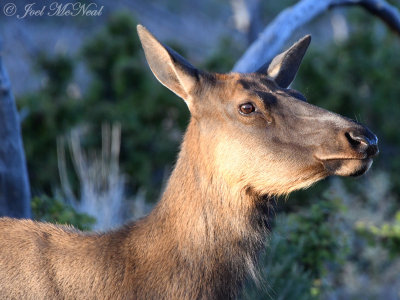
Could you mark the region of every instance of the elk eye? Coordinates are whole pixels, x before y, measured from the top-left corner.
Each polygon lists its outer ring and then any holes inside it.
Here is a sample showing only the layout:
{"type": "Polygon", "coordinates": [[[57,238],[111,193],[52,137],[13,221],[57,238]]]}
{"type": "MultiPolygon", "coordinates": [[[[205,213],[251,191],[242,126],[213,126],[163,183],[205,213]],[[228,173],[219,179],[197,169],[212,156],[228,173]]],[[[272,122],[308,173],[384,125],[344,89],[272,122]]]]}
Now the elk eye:
{"type": "Polygon", "coordinates": [[[255,106],[251,103],[244,103],[246,104],[241,104],[239,108],[240,112],[240,113],[245,114],[249,114],[255,111],[255,106]]]}

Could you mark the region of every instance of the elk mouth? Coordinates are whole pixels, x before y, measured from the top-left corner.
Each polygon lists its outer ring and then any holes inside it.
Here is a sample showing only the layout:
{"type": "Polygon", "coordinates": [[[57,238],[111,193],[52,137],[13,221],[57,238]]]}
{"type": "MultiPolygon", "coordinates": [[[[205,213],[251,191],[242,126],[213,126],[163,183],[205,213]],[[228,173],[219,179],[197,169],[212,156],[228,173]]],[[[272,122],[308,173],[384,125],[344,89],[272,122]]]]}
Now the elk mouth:
{"type": "Polygon", "coordinates": [[[372,157],[357,158],[355,157],[347,157],[343,158],[338,158],[318,159],[323,166],[329,175],[347,176],[356,177],[360,176],[366,173],[372,165],[373,161],[372,157]]]}
{"type": "Polygon", "coordinates": [[[345,133],[347,150],[338,155],[333,154],[330,155],[314,156],[324,167],[328,175],[349,176],[356,177],[365,174],[371,166],[373,162],[373,158],[379,154],[378,143],[377,137],[368,130],[364,128],[365,132],[363,133],[350,131],[345,133]]]}

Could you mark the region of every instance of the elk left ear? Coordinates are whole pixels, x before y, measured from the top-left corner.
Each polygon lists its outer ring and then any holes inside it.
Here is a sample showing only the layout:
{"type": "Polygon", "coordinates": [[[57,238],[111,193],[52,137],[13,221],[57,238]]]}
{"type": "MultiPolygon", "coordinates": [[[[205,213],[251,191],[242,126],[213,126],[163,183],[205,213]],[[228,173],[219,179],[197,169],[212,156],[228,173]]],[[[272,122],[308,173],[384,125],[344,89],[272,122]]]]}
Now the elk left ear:
{"type": "Polygon", "coordinates": [[[307,35],[301,39],[284,52],[278,55],[268,64],[266,64],[257,71],[258,72],[266,73],[270,77],[282,88],[287,88],[291,84],[294,79],[299,68],[302,60],[309,45],[311,41],[311,35],[307,35]]]}
{"type": "Polygon", "coordinates": [[[164,85],[180,97],[183,98],[190,108],[192,100],[191,93],[194,88],[198,83],[199,71],[189,63],[181,56],[170,48],[163,45],[144,27],[138,24],[137,28],[138,34],[144,50],[147,61],[156,78],[164,85]]]}

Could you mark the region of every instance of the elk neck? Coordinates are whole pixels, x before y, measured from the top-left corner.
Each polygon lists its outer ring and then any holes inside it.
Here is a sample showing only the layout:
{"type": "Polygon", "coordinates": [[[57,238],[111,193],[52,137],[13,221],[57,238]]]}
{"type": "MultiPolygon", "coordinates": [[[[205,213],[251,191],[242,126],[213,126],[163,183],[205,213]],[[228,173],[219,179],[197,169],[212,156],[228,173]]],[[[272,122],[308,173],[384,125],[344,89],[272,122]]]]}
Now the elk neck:
{"type": "Polygon", "coordinates": [[[215,170],[209,149],[206,142],[201,140],[199,127],[195,119],[192,119],[186,132],[179,157],[168,183],[162,198],[150,215],[139,223],[143,223],[142,229],[152,231],[142,234],[147,237],[152,236],[156,241],[153,245],[159,251],[167,251],[171,259],[181,266],[177,270],[182,270],[182,261],[186,266],[188,270],[193,270],[189,277],[196,282],[207,282],[207,289],[212,290],[211,284],[215,285],[215,289],[224,287],[225,291],[217,294],[228,296],[233,296],[233,290],[237,289],[246,276],[256,277],[256,262],[259,251],[262,247],[267,231],[266,226],[267,210],[270,204],[266,199],[261,199],[253,194],[250,187],[230,187],[215,170]]]}

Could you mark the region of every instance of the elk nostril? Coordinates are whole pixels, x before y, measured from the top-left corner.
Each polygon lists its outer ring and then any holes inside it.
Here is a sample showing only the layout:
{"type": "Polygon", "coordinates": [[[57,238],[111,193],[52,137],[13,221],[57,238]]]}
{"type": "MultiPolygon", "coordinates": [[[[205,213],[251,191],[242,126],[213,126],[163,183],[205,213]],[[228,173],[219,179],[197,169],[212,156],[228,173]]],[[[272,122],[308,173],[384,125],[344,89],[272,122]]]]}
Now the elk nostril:
{"type": "Polygon", "coordinates": [[[351,146],[361,153],[365,153],[367,157],[371,157],[377,155],[379,151],[378,149],[376,136],[371,133],[370,136],[365,135],[360,132],[359,132],[350,131],[345,133],[345,135],[347,139],[351,146]]]}
{"type": "Polygon", "coordinates": [[[346,132],[345,135],[349,143],[353,146],[358,147],[360,146],[367,147],[369,144],[366,138],[362,136],[359,136],[355,134],[352,132],[346,132]]]}

